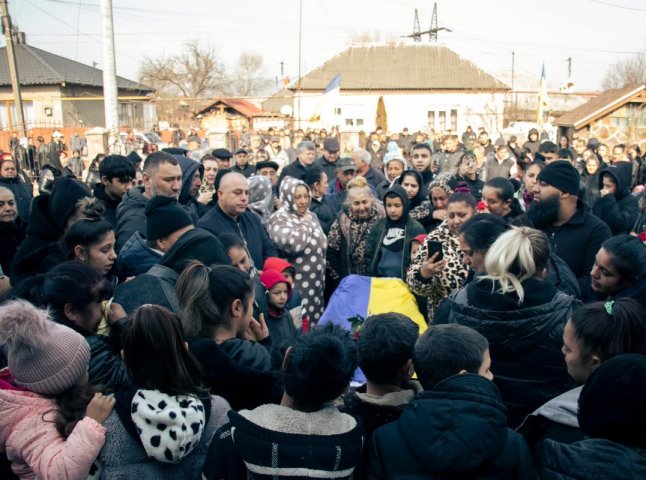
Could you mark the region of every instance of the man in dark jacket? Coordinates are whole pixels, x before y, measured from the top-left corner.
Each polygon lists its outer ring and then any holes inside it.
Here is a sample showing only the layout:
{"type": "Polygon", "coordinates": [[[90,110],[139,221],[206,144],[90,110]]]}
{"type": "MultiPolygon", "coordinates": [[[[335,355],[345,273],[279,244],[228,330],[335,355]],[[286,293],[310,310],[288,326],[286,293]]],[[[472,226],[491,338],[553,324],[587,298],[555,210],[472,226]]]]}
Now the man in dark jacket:
{"type": "Polygon", "coordinates": [[[249,188],[246,178],[241,174],[230,172],[222,177],[217,193],[218,197],[217,204],[199,220],[197,227],[203,228],[211,232],[216,236],[226,232],[236,234],[244,239],[251,258],[256,268],[261,268],[266,258],[277,255],[277,251],[266,232],[258,216],[247,209],[249,188]]]}
{"type": "Polygon", "coordinates": [[[316,152],[316,148],[315,144],[309,141],[304,141],[299,144],[297,149],[298,153],[297,159],[282,170],[279,179],[279,184],[286,175],[303,181],[306,172],[314,162],[316,152]]]}
{"type": "Polygon", "coordinates": [[[535,128],[529,129],[528,137],[528,141],[523,144],[522,149],[528,149],[533,156],[539,149],[540,143],[538,130],[535,128]]]}
{"type": "Polygon", "coordinates": [[[247,178],[256,173],[256,166],[249,164],[249,154],[247,150],[243,148],[239,148],[235,151],[233,159],[235,164],[231,167],[231,171],[239,173],[243,175],[247,178]]]}
{"type": "Polygon", "coordinates": [[[629,185],[626,181],[626,175],[616,166],[609,166],[602,171],[599,177],[599,186],[601,197],[596,201],[592,207],[592,213],[606,223],[610,228],[613,235],[617,235],[623,233],[630,233],[639,215],[639,207],[637,197],[631,196],[629,185]]]}
{"type": "Polygon", "coordinates": [[[155,152],[146,158],[143,168],[143,187],[135,187],[127,192],[117,210],[117,223],[115,232],[117,239],[116,245],[118,251],[135,232],[145,233],[146,229],[145,207],[147,202],[156,195],[162,195],[179,198],[182,185],[182,171],[177,159],[173,155],[166,152],[155,152]]]}
{"type": "Polygon", "coordinates": [[[320,166],[323,171],[327,174],[328,179],[332,179],[335,177],[335,173],[338,166],[340,147],[339,142],[334,138],[327,138],[323,143],[323,155],[315,161],[315,165],[320,166]]]}
{"type": "Polygon", "coordinates": [[[536,475],[528,448],[522,436],[507,427],[506,410],[496,386],[491,382],[493,375],[489,370],[490,362],[487,339],[473,330],[459,325],[441,325],[430,327],[419,339],[415,347],[413,360],[418,378],[424,389],[404,410],[399,419],[376,430],[370,445],[370,458],[368,466],[368,478],[469,478],[473,479],[506,478],[533,479],[536,475]]]}
{"type": "Polygon", "coordinates": [[[124,308],[127,313],[131,313],[144,304],[155,304],[163,306],[177,314],[180,308],[175,289],[175,285],[179,276],[188,263],[193,260],[198,260],[207,265],[218,264],[229,264],[229,259],[222,245],[214,235],[201,229],[192,228],[184,232],[167,252],[162,257],[159,264],[153,266],[145,273],[127,282],[120,284],[115,291],[114,298],[124,308]]]}
{"type": "Polygon", "coordinates": [[[330,208],[334,217],[336,217],[341,210],[346,197],[346,186],[356,175],[356,168],[355,164],[351,158],[344,157],[337,162],[337,168],[335,172],[335,176],[330,180],[327,192],[325,196],[326,202],[330,208]]]}
{"type": "Polygon", "coordinates": [[[96,198],[104,202],[106,209],[104,215],[104,219],[116,227],[116,211],[124,196],[130,191],[136,174],[134,165],[130,159],[121,155],[109,155],[102,160],[99,165],[99,170],[100,182],[94,186],[93,193],[96,198]]]}
{"type": "Polygon", "coordinates": [[[357,174],[364,177],[373,190],[375,190],[379,184],[385,181],[386,179],[385,175],[371,165],[372,158],[369,152],[364,149],[358,148],[352,152],[352,159],[355,164],[357,174]]]}
{"type": "Polygon", "coordinates": [[[590,272],[595,261],[595,257],[603,242],[611,236],[611,231],[605,223],[587,211],[583,203],[578,199],[579,185],[579,174],[569,161],[558,160],[549,164],[539,173],[537,182],[533,190],[535,200],[526,214],[532,226],[545,232],[548,237],[553,252],[567,263],[578,280],[581,291],[585,291],[590,283],[590,272]]]}

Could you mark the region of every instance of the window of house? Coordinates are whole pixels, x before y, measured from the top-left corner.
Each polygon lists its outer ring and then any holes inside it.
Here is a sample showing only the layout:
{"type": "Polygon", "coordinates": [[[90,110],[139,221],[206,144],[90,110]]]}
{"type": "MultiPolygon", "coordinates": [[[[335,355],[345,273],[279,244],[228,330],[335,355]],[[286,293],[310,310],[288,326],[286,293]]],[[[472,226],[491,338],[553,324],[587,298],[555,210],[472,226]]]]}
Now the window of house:
{"type": "Polygon", "coordinates": [[[446,112],[444,111],[440,111],[439,114],[439,126],[440,130],[443,130],[447,128],[446,112]]]}
{"type": "Polygon", "coordinates": [[[0,102],[0,129],[7,129],[9,128],[7,111],[7,107],[6,102],[0,102]]]}
{"type": "Polygon", "coordinates": [[[356,119],[356,125],[359,126],[363,126],[364,124],[364,120],[362,119],[356,119]]]}
{"type": "Polygon", "coordinates": [[[428,115],[427,113],[428,119],[428,124],[429,128],[434,129],[435,127],[435,118],[436,116],[435,111],[428,111],[428,115]]]}
{"type": "MultiPolygon", "coordinates": [[[[33,104],[32,100],[27,102],[23,101],[23,115],[25,124],[25,128],[32,128],[35,122],[33,104]]],[[[10,105],[11,124],[11,128],[18,128],[18,118],[17,111],[13,102],[10,105]]],[[[0,115],[6,115],[6,106],[2,108],[3,112],[0,115]]],[[[3,126],[5,122],[0,119],[0,126],[3,126]]],[[[1,105],[7,105],[2,103],[1,105]]]]}
{"type": "Polygon", "coordinates": [[[453,132],[457,132],[457,109],[452,109],[450,112],[450,130],[453,132]]]}
{"type": "Polygon", "coordinates": [[[340,116],[342,113],[342,109],[340,107],[336,107],[334,110],[334,114],[340,116]]]}
{"type": "Polygon", "coordinates": [[[353,119],[349,118],[346,118],[345,121],[345,125],[348,126],[354,126],[354,122],[353,119]]]}

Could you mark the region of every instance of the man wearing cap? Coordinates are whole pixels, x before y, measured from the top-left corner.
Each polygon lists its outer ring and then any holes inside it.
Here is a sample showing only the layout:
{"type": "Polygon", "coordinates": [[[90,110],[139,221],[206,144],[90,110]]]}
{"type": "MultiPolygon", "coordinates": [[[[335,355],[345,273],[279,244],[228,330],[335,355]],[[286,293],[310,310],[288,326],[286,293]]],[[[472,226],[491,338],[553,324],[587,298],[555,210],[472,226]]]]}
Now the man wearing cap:
{"type": "Polygon", "coordinates": [[[280,208],[279,194],[278,185],[278,173],[279,167],[277,163],[273,161],[269,160],[265,160],[257,163],[255,167],[256,169],[256,175],[259,175],[268,177],[271,183],[272,187],[272,191],[274,199],[274,204],[276,209],[280,208]]]}
{"type": "Polygon", "coordinates": [[[276,162],[279,166],[279,171],[286,167],[290,163],[288,155],[286,151],[282,149],[280,141],[280,137],[276,136],[272,136],[269,143],[264,150],[268,155],[270,160],[276,162]]]}
{"type": "Polygon", "coordinates": [[[360,148],[355,148],[352,153],[352,159],[355,164],[357,175],[363,176],[374,191],[379,184],[386,180],[385,175],[371,165],[372,158],[370,153],[364,149],[360,148]]]}
{"type": "Polygon", "coordinates": [[[340,144],[335,138],[327,138],[323,143],[323,155],[315,161],[315,165],[319,165],[326,174],[329,179],[334,179],[339,160],[340,144]]]}
{"type": "Polygon", "coordinates": [[[234,164],[231,168],[232,171],[243,175],[247,178],[253,175],[256,171],[256,167],[249,164],[249,160],[248,151],[243,148],[238,148],[234,154],[234,164]]]}
{"type": "Polygon", "coordinates": [[[227,169],[231,168],[231,160],[232,156],[231,152],[227,149],[223,148],[218,148],[213,150],[211,154],[216,160],[218,164],[218,169],[227,169]]]}
{"type": "Polygon", "coordinates": [[[266,231],[262,224],[259,216],[247,209],[249,190],[249,185],[247,179],[239,173],[229,172],[222,177],[217,190],[217,204],[203,215],[196,226],[208,230],[217,236],[226,233],[232,233],[244,239],[250,257],[256,267],[261,268],[266,258],[278,255],[276,247],[270,240],[266,231]]]}
{"type": "Polygon", "coordinates": [[[303,181],[306,172],[314,162],[316,151],[316,147],[314,143],[310,141],[304,141],[299,144],[297,149],[298,155],[297,159],[282,170],[279,179],[279,184],[286,175],[303,181]]]}
{"type": "Polygon", "coordinates": [[[328,192],[325,196],[325,200],[329,207],[336,216],[341,210],[346,197],[346,186],[352,179],[356,177],[356,167],[354,162],[350,157],[346,157],[339,159],[335,173],[336,179],[329,182],[328,192]]]}
{"type": "Polygon", "coordinates": [[[589,287],[591,270],[595,262],[595,257],[603,242],[611,236],[611,231],[605,223],[593,215],[587,212],[582,201],[578,199],[579,187],[579,174],[569,161],[557,160],[545,166],[538,176],[538,181],[532,191],[535,200],[528,211],[527,216],[535,228],[542,230],[548,237],[553,253],[560,257],[567,263],[579,282],[582,292],[589,287]]]}

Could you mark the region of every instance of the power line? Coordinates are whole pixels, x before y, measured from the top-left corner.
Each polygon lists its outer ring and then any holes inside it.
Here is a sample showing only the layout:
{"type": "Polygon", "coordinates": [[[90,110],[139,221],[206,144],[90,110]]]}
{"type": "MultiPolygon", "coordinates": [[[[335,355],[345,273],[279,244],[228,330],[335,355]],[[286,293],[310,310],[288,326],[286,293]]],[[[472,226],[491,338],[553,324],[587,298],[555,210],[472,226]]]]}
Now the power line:
{"type": "Polygon", "coordinates": [[[638,8],[625,6],[599,0],[588,0],[591,2],[613,7],[616,8],[629,10],[642,12],[646,12],[646,9],[642,9],[638,8]]]}

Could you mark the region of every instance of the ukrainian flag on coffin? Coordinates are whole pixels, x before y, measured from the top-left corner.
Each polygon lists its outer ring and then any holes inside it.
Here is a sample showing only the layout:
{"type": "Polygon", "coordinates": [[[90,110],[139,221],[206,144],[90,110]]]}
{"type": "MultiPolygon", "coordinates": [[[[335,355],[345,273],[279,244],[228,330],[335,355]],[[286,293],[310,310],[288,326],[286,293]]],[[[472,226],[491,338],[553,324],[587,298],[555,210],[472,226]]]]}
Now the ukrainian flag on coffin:
{"type": "Polygon", "coordinates": [[[420,327],[420,335],[428,326],[419,310],[415,299],[405,282],[396,278],[378,278],[355,275],[351,275],[344,278],[331,297],[327,307],[318,324],[332,323],[349,330],[353,329],[348,319],[359,315],[364,318],[376,314],[393,312],[400,313],[409,317],[420,327]]]}
{"type": "MultiPolygon", "coordinates": [[[[349,319],[358,315],[365,319],[370,315],[393,312],[399,313],[407,316],[418,325],[420,334],[427,329],[427,324],[419,310],[415,299],[405,282],[397,278],[378,278],[355,275],[351,275],[344,278],[331,297],[327,307],[318,324],[332,323],[350,331],[353,329],[349,319]]],[[[353,384],[363,384],[367,380],[359,367],[354,373],[353,384]]]]}

